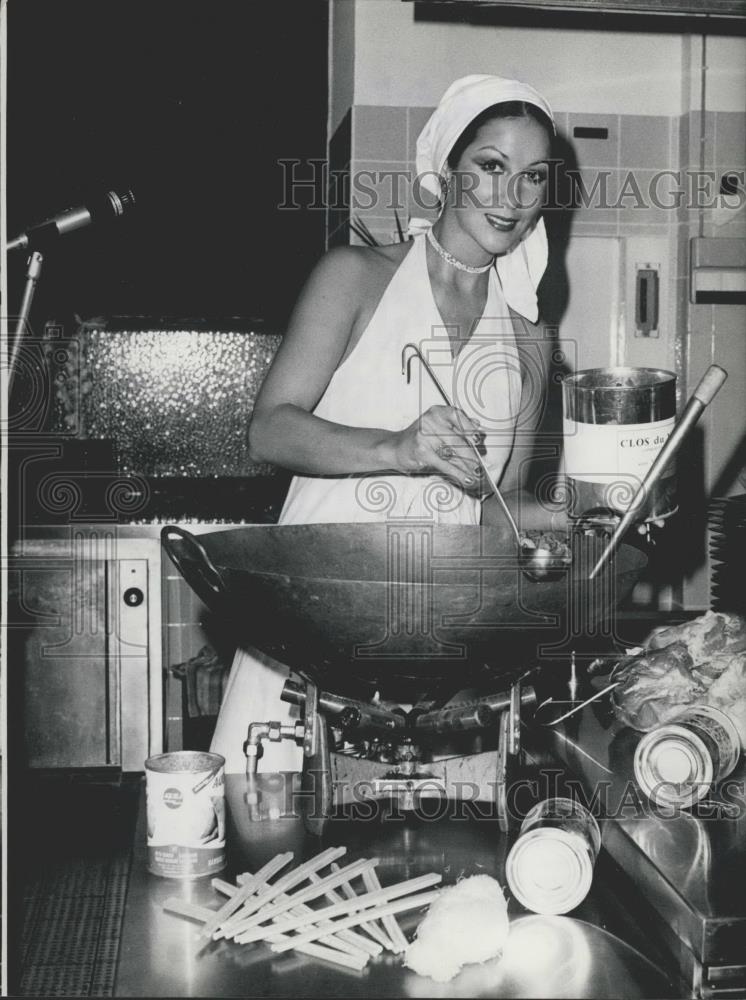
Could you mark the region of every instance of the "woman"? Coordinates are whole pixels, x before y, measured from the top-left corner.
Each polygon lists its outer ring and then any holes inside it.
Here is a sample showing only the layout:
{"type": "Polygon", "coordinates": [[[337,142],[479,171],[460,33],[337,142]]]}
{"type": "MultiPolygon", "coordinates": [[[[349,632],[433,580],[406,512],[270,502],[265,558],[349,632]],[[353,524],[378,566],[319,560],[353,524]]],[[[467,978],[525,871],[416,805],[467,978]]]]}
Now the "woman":
{"type": "Polygon", "coordinates": [[[532,321],[537,320],[536,287],[546,264],[546,239],[541,218],[553,126],[548,104],[530,87],[495,77],[473,76],[454,82],[417,140],[417,173],[424,187],[444,196],[441,216],[425,238],[380,248],[346,247],[329,252],[317,266],[301,296],[281,346],[257,400],[250,432],[250,446],[256,460],[269,461],[296,472],[279,523],[371,521],[393,516],[428,516],[440,522],[479,523],[479,470],[465,439],[481,430],[489,469],[499,480],[511,452],[516,421],[521,408],[521,375],[509,305],[532,321]],[[427,375],[418,367],[409,386],[401,374],[401,350],[412,341],[427,355],[456,406],[448,408],[427,375]],[[359,477],[371,475],[389,488],[384,494],[359,477]],[[388,497],[389,504],[367,502],[370,495],[388,497]],[[456,490],[438,489],[446,479],[456,490]]]}
{"type": "MultiPolygon", "coordinates": [[[[522,378],[523,349],[517,343],[510,310],[534,323],[538,316],[536,289],[547,262],[547,242],[540,210],[545,200],[553,121],[548,103],[529,85],[493,76],[473,75],[453,82],[418,138],[416,168],[421,187],[442,197],[440,218],[426,234],[406,243],[374,248],[344,247],[328,252],[311,274],[256,402],[249,438],[252,456],[295,472],[279,523],[366,522],[405,517],[442,523],[479,524],[485,486],[468,439],[478,443],[491,474],[504,485],[519,418],[523,435],[539,411],[537,379],[522,378]],[[402,374],[402,351],[408,343],[417,344],[455,404],[448,407],[420,363],[409,384],[402,374]]],[[[221,710],[213,748],[238,760],[249,720],[276,719],[288,711],[278,697],[285,677],[274,663],[238,652],[221,710]]],[[[295,768],[300,764],[299,750],[287,744],[267,748],[264,770],[295,768]]],[[[509,486],[519,482],[518,461],[514,461],[509,486]]]]}

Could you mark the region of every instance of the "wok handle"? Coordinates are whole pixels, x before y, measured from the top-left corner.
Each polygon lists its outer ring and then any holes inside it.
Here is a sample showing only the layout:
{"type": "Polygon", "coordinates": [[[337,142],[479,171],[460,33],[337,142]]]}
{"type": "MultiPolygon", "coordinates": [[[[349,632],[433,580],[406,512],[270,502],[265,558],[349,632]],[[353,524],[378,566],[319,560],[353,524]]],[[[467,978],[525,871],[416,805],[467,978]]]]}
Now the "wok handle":
{"type": "Polygon", "coordinates": [[[165,525],[161,531],[161,542],[169,557],[185,580],[202,600],[209,605],[216,598],[224,598],[227,594],[227,589],[221,576],[204,547],[195,536],[185,529],[175,525],[165,525]],[[183,548],[190,554],[190,559],[183,558],[174,539],[178,539],[183,548]]]}

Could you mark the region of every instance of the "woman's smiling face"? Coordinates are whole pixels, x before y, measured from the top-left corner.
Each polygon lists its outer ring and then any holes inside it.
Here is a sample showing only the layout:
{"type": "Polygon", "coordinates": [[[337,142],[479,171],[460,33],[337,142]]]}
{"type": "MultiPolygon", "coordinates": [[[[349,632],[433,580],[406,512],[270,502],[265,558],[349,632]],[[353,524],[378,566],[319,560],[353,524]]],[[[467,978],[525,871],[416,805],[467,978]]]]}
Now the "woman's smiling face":
{"type": "Polygon", "coordinates": [[[447,208],[465,234],[491,255],[505,254],[518,244],[533,226],[545,202],[549,165],[550,139],[545,128],[532,117],[516,118],[494,118],[482,125],[472,142],[465,148],[453,173],[447,201],[447,208]]]}

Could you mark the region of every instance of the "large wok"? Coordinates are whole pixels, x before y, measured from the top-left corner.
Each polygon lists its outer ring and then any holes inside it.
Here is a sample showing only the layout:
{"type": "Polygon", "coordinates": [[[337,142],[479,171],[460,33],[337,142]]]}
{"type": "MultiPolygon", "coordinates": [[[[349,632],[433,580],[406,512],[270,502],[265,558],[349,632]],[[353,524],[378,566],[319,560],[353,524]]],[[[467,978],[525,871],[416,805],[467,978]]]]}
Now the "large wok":
{"type": "Polygon", "coordinates": [[[600,542],[596,535],[575,534],[573,569],[554,582],[532,583],[519,570],[511,537],[496,527],[380,524],[259,525],[193,535],[178,526],[163,527],[163,544],[188,583],[208,606],[230,621],[237,638],[293,668],[384,684],[392,679],[464,677],[475,663],[498,675],[515,669],[517,659],[537,657],[539,649],[597,625],[631,590],[647,563],[644,553],[629,545],[621,546],[607,575],[590,583],[586,577],[594,564],[600,542]]]}

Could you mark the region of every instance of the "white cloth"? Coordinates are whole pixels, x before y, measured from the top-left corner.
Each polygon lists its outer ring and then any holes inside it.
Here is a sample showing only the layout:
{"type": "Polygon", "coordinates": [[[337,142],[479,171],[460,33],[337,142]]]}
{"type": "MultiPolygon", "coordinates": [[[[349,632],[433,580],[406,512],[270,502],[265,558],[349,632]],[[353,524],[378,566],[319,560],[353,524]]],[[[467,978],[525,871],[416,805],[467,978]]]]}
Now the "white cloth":
{"type": "MultiPolygon", "coordinates": [[[[481,423],[487,453],[484,460],[498,480],[511,453],[521,394],[520,364],[512,324],[496,271],[490,271],[488,300],[470,339],[453,361],[448,334],[433,297],[427,266],[425,237],[416,240],[390,282],[360,340],[333,375],[313,414],[346,425],[397,430],[407,427],[432,405],[443,405],[443,399],[418,360],[412,361],[410,385],[402,373],[402,350],[409,341],[419,346],[454,404],[481,423]]],[[[279,520],[281,524],[306,523],[375,522],[394,517],[414,517],[439,523],[479,524],[481,501],[437,475],[388,475],[375,473],[367,476],[297,476],[293,479],[279,520]]]]}
{"type": "MultiPolygon", "coordinates": [[[[495,104],[513,101],[522,101],[540,108],[554,124],[551,108],[544,98],[533,88],[520,81],[482,74],[474,74],[459,79],[450,85],[420,134],[416,146],[416,170],[421,187],[438,197],[442,194],[442,177],[448,156],[456,141],[468,124],[483,111],[495,104]]],[[[534,324],[538,320],[537,287],[547,265],[548,249],[544,223],[541,216],[534,227],[514,250],[495,259],[506,303],[534,324]]],[[[410,234],[414,235],[430,225],[429,221],[414,217],[410,222],[410,234]]]]}
{"type": "MultiPolygon", "coordinates": [[[[245,773],[246,765],[243,744],[247,737],[249,724],[255,721],[280,721],[283,725],[299,718],[299,709],[280,700],[283,684],[289,675],[289,668],[255,649],[239,648],[235,654],[219,713],[210,748],[212,752],[220,754],[226,759],[225,773],[245,773]]],[[[265,741],[263,745],[263,754],[258,763],[258,773],[301,771],[303,752],[293,741],[284,740],[278,743],[265,741]]]]}

